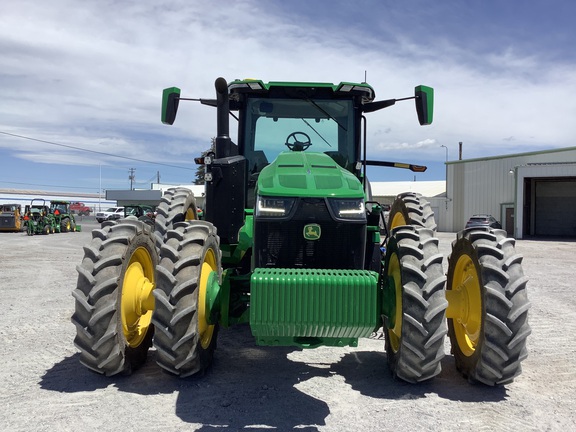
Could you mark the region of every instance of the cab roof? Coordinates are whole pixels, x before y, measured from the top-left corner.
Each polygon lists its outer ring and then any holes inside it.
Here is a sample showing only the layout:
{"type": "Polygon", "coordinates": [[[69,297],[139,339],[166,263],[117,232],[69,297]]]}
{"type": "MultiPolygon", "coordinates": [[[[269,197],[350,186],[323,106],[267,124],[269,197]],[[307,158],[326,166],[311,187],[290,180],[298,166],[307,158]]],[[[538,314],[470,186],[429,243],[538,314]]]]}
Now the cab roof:
{"type": "Polygon", "coordinates": [[[229,93],[256,93],[268,92],[274,88],[302,88],[315,89],[319,88],[332,90],[336,94],[355,96],[361,96],[363,103],[372,102],[375,97],[375,93],[372,87],[366,83],[342,82],[338,84],[318,82],[295,82],[273,81],[266,83],[260,80],[254,79],[246,79],[242,80],[234,80],[228,84],[229,93]]]}

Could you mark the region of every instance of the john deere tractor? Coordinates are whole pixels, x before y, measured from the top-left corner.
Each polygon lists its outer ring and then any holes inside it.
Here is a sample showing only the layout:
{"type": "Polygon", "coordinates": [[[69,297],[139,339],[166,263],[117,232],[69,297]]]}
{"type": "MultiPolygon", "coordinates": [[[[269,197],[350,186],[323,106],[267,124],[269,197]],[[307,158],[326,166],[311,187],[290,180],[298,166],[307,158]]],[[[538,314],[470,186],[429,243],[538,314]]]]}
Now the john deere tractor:
{"type": "Polygon", "coordinates": [[[66,201],[58,200],[51,200],[50,203],[50,213],[53,217],[55,222],[55,228],[56,232],[60,233],[73,232],[77,230],[77,227],[74,215],[70,210],[70,202],[66,201]]]}
{"type": "Polygon", "coordinates": [[[36,234],[50,234],[55,232],[55,221],[45,200],[40,198],[31,199],[31,204],[26,206],[24,220],[27,227],[27,233],[30,237],[36,234]]]}
{"type": "Polygon", "coordinates": [[[142,365],[152,343],[157,351],[157,362],[166,372],[183,378],[206,370],[212,362],[219,328],[248,322],[256,345],[310,348],[321,346],[357,346],[358,341],[383,328],[388,363],[393,376],[409,382],[425,381],[440,373],[448,333],[457,367],[466,378],[490,385],[508,384],[520,373],[530,329],[527,320],[529,305],[520,255],[515,251],[514,242],[498,229],[473,229],[460,232],[454,242],[446,278],[435,232],[436,225],[430,205],[419,193],[399,194],[384,224],[382,205],[373,200],[365,166],[385,166],[421,171],[426,167],[367,158],[366,115],[407,99],[413,99],[421,126],[433,122],[433,88],[418,86],[411,97],[375,101],[374,89],[366,83],[311,83],[238,80],[227,83],[222,77],[215,81],[216,99],[184,99],[176,86],[163,91],[162,122],[173,125],[180,101],[195,100],[216,109],[217,125],[215,151],[195,161],[205,167],[205,195],[204,220],[199,220],[193,192],[182,187],[166,191],[158,207],[154,230],[139,220],[125,219],[93,231],[91,244],[87,245],[74,292],[75,310],[72,320],[78,329],[75,341],[83,365],[101,374],[110,375],[129,372],[142,365]],[[238,123],[238,143],[233,143],[229,135],[230,116],[238,123]]]}

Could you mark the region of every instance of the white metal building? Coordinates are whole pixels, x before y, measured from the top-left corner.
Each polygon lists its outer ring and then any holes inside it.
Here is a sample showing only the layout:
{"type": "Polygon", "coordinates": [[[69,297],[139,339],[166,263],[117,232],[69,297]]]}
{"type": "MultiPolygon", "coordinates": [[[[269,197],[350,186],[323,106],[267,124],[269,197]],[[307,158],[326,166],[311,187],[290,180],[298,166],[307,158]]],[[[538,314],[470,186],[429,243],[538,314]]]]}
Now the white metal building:
{"type": "Polygon", "coordinates": [[[576,237],[576,146],[545,151],[523,153],[503,156],[454,161],[447,162],[447,191],[445,220],[438,216],[439,230],[452,231],[461,230],[470,216],[474,214],[491,214],[499,220],[511,236],[518,238],[529,236],[549,236],[576,237]]]}

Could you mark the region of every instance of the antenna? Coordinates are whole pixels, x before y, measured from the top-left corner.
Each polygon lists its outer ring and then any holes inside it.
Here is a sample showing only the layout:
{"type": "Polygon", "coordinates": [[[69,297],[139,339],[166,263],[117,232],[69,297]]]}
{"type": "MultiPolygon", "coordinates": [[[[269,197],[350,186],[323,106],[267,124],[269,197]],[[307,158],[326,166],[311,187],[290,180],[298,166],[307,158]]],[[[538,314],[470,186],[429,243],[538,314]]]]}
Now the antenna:
{"type": "Polygon", "coordinates": [[[367,83],[367,72],[365,69],[365,75],[363,83],[367,83]]]}

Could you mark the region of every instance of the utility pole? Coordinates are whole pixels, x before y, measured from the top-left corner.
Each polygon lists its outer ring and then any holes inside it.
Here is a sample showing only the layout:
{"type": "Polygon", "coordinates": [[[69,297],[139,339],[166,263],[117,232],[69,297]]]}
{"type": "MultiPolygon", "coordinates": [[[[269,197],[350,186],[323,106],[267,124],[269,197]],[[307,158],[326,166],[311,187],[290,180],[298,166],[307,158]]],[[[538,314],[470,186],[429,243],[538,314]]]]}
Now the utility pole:
{"type": "Polygon", "coordinates": [[[133,190],[133,184],[135,180],[135,170],[134,168],[130,168],[129,170],[130,190],[133,190]]]}

